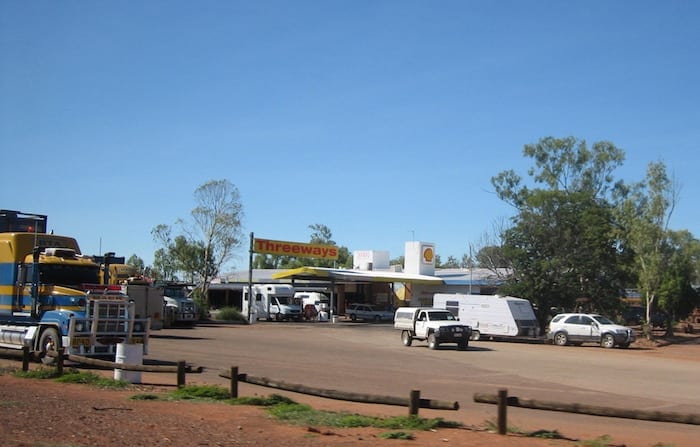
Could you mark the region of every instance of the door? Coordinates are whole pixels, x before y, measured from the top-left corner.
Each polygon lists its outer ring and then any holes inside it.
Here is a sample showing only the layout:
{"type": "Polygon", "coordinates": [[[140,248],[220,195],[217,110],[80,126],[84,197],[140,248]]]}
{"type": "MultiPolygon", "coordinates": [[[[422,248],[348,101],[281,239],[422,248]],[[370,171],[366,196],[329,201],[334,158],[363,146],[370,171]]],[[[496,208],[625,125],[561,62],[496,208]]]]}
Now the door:
{"type": "Polygon", "coordinates": [[[428,319],[426,311],[420,311],[417,319],[415,324],[415,328],[416,336],[421,337],[425,337],[427,332],[428,319]]]}

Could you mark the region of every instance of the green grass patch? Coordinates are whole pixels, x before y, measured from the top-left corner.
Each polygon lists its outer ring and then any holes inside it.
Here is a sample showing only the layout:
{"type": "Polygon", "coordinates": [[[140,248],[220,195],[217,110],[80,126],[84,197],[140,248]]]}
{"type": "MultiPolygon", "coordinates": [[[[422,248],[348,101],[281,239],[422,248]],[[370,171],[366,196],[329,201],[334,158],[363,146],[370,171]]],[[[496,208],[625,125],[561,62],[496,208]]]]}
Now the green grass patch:
{"type": "Polygon", "coordinates": [[[271,394],[273,395],[258,397],[260,396],[248,397],[244,397],[233,399],[230,402],[231,404],[236,405],[243,405],[262,406],[269,407],[281,404],[294,404],[295,402],[291,399],[287,397],[281,395],[275,394],[271,394]]]}
{"type": "Polygon", "coordinates": [[[130,400],[149,401],[154,401],[163,399],[159,395],[150,393],[144,393],[142,394],[138,394],[134,395],[129,398],[130,400]]]}
{"type": "Polygon", "coordinates": [[[584,440],[577,443],[576,445],[582,447],[609,447],[611,442],[611,437],[607,435],[603,435],[599,437],[592,440],[584,440]]]}
{"type": "Polygon", "coordinates": [[[132,385],[127,381],[111,379],[91,372],[83,372],[75,370],[72,370],[55,379],[56,382],[65,383],[72,383],[85,384],[105,389],[124,389],[132,385]]]}
{"type": "Polygon", "coordinates": [[[42,367],[34,370],[24,371],[18,369],[12,373],[17,377],[35,379],[54,379],[60,376],[55,368],[42,367]]]}
{"type": "Polygon", "coordinates": [[[85,384],[101,388],[110,389],[123,389],[129,386],[129,382],[111,379],[92,372],[82,372],[74,368],[64,371],[63,375],[59,375],[56,368],[48,367],[42,367],[34,370],[26,371],[17,370],[13,373],[16,377],[36,379],[51,379],[60,383],[70,383],[85,384]]]}
{"type": "Polygon", "coordinates": [[[416,416],[407,416],[384,418],[347,413],[315,410],[307,405],[292,403],[282,403],[269,408],[268,412],[277,419],[297,425],[315,425],[339,428],[372,427],[396,430],[427,430],[450,427],[462,427],[459,422],[447,422],[440,418],[430,419],[421,418],[416,416]]]}
{"type": "Polygon", "coordinates": [[[214,400],[221,401],[230,399],[230,392],[225,388],[214,385],[190,385],[179,388],[171,393],[169,398],[181,400],[191,400],[195,399],[202,400],[214,400]]]}
{"type": "Polygon", "coordinates": [[[399,431],[393,431],[395,432],[390,432],[379,434],[378,437],[385,439],[411,440],[414,440],[415,438],[413,434],[409,432],[399,431]]]}

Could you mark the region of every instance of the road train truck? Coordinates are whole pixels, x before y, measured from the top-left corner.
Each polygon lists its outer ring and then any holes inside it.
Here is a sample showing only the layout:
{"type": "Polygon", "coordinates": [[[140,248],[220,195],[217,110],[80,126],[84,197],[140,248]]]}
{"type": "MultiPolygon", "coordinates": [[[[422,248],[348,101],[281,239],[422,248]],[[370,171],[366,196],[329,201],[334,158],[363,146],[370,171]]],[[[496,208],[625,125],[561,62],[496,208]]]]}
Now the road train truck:
{"type": "Polygon", "coordinates": [[[74,238],[46,233],[46,216],[0,209],[0,348],[21,350],[25,347],[43,362],[49,364],[55,362],[55,355],[46,355],[61,348],[68,354],[91,356],[115,356],[117,343],[143,343],[143,352],[147,353],[149,329],[148,319],[135,319],[133,305],[119,285],[99,285],[99,265],[90,257],[82,255],[78,243],[74,238]]]}

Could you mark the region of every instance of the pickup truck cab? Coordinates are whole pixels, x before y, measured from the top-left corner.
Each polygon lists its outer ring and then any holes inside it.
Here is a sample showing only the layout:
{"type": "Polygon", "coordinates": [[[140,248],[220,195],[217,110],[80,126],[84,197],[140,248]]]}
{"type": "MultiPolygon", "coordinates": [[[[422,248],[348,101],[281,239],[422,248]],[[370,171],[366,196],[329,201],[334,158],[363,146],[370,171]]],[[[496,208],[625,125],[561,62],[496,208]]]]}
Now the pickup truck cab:
{"type": "Polygon", "coordinates": [[[394,318],[394,327],[401,330],[401,339],[404,346],[411,346],[413,340],[427,340],[429,349],[438,349],[441,344],[448,343],[456,343],[459,350],[466,350],[472,331],[470,326],[462,324],[450,311],[444,309],[428,308],[401,307],[396,310],[394,318]]]}

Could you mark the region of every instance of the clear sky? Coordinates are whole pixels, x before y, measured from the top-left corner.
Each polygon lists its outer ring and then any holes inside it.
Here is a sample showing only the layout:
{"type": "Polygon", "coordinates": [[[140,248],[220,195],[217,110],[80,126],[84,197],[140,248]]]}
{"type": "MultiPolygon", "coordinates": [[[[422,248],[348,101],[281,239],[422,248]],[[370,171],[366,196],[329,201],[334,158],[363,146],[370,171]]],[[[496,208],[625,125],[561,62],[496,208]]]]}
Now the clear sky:
{"type": "Polygon", "coordinates": [[[662,160],[682,187],[670,227],[698,235],[700,182],[698,170],[700,130],[700,4],[695,1],[436,1],[328,0],[306,1],[33,1],[0,1],[0,144],[3,172],[0,176],[0,208],[47,214],[54,233],[76,236],[85,254],[139,255],[149,265],[157,247],[150,234],[154,226],[189,218],[195,188],[210,180],[227,179],[240,189],[246,242],[228,269],[247,268],[247,236],[303,242],[309,240],[312,224],[328,225],[337,244],[356,250],[387,250],[392,258],[403,255],[406,240],[433,242],[441,258],[460,257],[514,211],[493,194],[490,178],[509,168],[525,177],[531,160],[522,157],[523,146],[548,136],[610,141],[625,151],[628,159],[615,175],[629,182],[642,180],[648,163],[662,160]]]}

